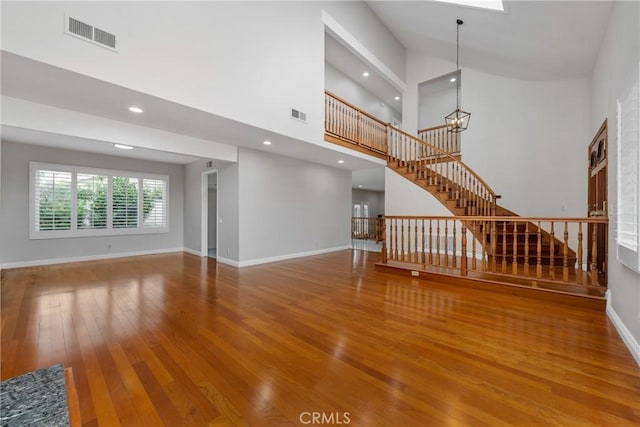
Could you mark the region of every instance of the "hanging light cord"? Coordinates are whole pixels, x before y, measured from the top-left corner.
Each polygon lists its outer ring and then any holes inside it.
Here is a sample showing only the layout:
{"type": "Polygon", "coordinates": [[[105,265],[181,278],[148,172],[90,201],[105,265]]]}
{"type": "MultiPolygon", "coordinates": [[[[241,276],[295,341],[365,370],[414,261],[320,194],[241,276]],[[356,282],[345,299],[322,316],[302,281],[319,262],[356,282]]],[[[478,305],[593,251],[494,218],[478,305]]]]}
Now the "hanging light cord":
{"type": "Polygon", "coordinates": [[[460,85],[459,52],[459,29],[460,25],[464,22],[459,19],[457,21],[457,35],[456,42],[457,46],[456,53],[456,82],[457,82],[456,86],[457,110],[461,109],[460,108],[460,98],[459,91],[460,85]]]}

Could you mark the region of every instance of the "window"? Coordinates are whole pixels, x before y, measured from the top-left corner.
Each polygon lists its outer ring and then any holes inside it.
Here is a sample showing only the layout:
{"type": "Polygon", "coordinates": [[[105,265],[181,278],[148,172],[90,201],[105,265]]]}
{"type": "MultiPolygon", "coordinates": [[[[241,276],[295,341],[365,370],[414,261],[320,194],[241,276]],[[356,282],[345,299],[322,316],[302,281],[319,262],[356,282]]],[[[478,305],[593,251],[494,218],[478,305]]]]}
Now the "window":
{"type": "Polygon", "coordinates": [[[77,208],[77,229],[107,229],[107,195],[108,177],[104,175],[84,174],[77,174],[76,194],[77,208]]]}
{"type": "Polygon", "coordinates": [[[34,239],[168,232],[168,176],[108,170],[102,170],[71,166],[30,162],[30,238],[34,239]]]}
{"type": "Polygon", "coordinates": [[[113,228],[138,228],[138,202],[139,184],[138,179],[126,177],[114,177],[112,181],[112,208],[113,228]]]}
{"type": "Polygon", "coordinates": [[[143,208],[145,212],[143,228],[161,228],[166,227],[166,196],[167,190],[166,181],[155,179],[143,179],[143,208]]]}
{"type": "Polygon", "coordinates": [[[637,80],[632,88],[626,93],[622,100],[617,100],[617,125],[618,131],[617,138],[618,142],[617,161],[617,191],[618,199],[616,240],[617,242],[617,257],[624,264],[636,271],[640,271],[640,234],[639,230],[640,218],[640,150],[639,146],[640,136],[640,88],[637,80]]]}

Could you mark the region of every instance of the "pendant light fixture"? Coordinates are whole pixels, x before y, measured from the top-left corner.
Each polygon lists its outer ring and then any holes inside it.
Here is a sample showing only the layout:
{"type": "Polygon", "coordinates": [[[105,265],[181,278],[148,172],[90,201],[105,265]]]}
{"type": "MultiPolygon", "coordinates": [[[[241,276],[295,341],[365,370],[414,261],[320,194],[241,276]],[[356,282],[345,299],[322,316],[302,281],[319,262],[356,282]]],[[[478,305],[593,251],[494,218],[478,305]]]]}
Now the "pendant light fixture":
{"type": "Polygon", "coordinates": [[[457,133],[461,132],[467,129],[471,114],[460,109],[460,78],[459,55],[459,31],[460,27],[463,23],[463,21],[459,19],[456,20],[457,26],[456,53],[456,110],[445,117],[445,120],[448,132],[457,133]]]}

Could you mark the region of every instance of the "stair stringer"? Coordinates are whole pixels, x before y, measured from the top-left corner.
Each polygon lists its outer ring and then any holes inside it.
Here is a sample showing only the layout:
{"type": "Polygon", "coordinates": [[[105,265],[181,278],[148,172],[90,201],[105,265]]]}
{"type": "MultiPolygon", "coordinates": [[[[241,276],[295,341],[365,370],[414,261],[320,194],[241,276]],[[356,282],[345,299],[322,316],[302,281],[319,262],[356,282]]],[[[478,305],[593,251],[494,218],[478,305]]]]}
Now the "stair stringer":
{"type": "MultiPolygon", "coordinates": [[[[440,190],[438,185],[430,185],[417,177],[417,172],[411,170],[409,166],[399,166],[397,161],[389,161],[387,167],[412,183],[430,194],[454,216],[470,216],[468,207],[457,206],[457,202],[454,198],[448,197],[452,194],[440,190]]],[[[540,229],[542,250],[541,265],[549,265],[551,260],[549,255],[552,237],[546,230],[540,229]]],[[[494,255],[491,243],[491,233],[488,232],[485,240],[486,246],[485,250],[488,256],[495,256],[497,263],[501,263],[503,256],[503,247],[496,242],[496,250],[494,255]]],[[[464,225],[482,248],[483,235],[486,231],[481,229],[478,223],[474,224],[474,221],[467,221],[464,225]]],[[[562,265],[562,254],[560,250],[564,243],[554,236],[554,265],[562,265]]],[[[495,216],[511,216],[518,217],[521,216],[499,205],[496,205],[495,216]]],[[[512,245],[512,233],[506,235],[507,240],[511,238],[511,243],[507,242],[506,257],[507,262],[511,262],[513,258],[512,245]]],[[[538,226],[530,221],[527,228],[528,236],[537,236],[538,226]]],[[[536,259],[537,252],[531,248],[533,247],[530,237],[525,237],[523,241],[528,242],[531,260],[536,259]]],[[[575,251],[568,248],[568,260],[569,266],[573,266],[576,261],[575,251]]],[[[497,239],[505,239],[498,229],[497,239]]],[[[516,258],[519,262],[524,262],[519,254],[516,258]]],[[[524,229],[524,222],[518,226],[524,229]]],[[[518,234],[524,235],[524,230],[518,234]]],[[[507,227],[511,224],[507,223],[507,227]]]]}

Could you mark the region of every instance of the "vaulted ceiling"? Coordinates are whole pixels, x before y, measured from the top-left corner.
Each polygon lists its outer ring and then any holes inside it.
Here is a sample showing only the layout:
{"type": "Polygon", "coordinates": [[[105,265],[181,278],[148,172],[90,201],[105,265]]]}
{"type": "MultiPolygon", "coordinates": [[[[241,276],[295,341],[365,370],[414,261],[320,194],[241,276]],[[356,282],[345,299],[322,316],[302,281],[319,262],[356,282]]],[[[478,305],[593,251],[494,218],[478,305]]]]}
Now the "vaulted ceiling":
{"type": "Polygon", "coordinates": [[[460,65],[499,75],[520,79],[553,80],[590,76],[605,31],[612,5],[612,1],[504,1],[505,12],[498,12],[431,1],[367,1],[368,5],[385,25],[408,50],[443,58],[455,63],[456,19],[464,20],[460,33],[460,65]]]}

